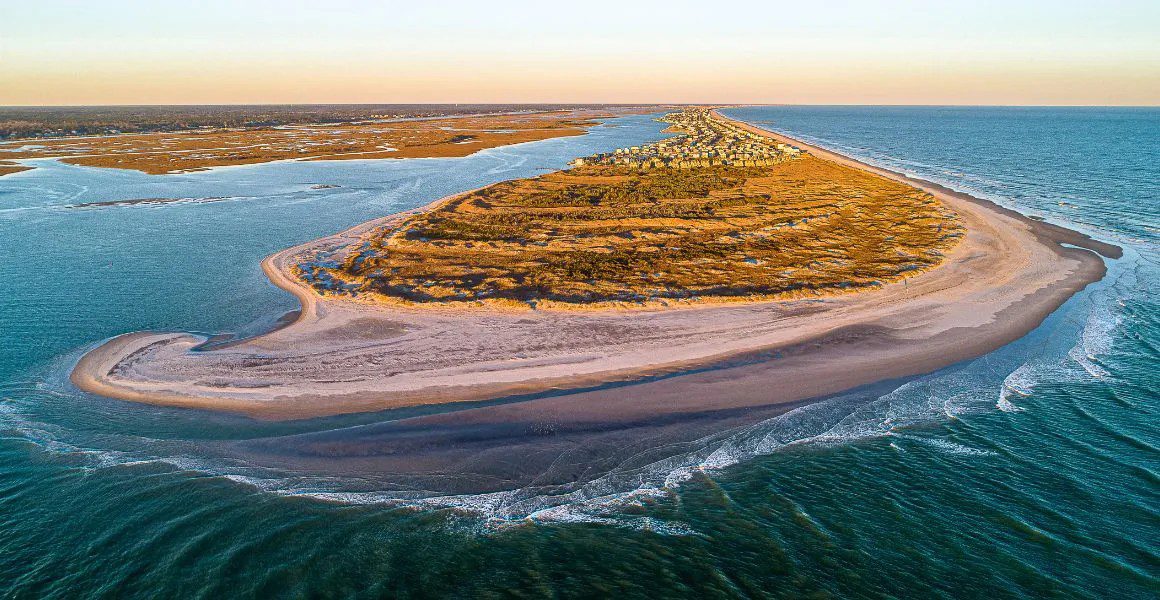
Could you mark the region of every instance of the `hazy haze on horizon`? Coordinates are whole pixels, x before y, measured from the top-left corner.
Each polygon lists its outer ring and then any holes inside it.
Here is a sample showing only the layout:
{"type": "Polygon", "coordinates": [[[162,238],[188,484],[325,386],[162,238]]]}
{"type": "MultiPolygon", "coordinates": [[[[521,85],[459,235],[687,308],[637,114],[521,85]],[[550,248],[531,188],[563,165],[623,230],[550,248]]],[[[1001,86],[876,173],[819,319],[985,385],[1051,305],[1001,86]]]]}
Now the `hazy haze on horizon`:
{"type": "Polygon", "coordinates": [[[667,2],[576,2],[548,7],[531,1],[494,4],[455,2],[406,3],[335,0],[328,3],[214,0],[177,6],[127,0],[91,4],[51,0],[34,3],[0,0],[6,24],[0,36],[0,105],[101,104],[544,102],[703,102],[855,104],[1034,104],[1159,105],[1160,95],[1160,3],[1140,1],[1084,2],[891,2],[739,3],[667,2]]]}

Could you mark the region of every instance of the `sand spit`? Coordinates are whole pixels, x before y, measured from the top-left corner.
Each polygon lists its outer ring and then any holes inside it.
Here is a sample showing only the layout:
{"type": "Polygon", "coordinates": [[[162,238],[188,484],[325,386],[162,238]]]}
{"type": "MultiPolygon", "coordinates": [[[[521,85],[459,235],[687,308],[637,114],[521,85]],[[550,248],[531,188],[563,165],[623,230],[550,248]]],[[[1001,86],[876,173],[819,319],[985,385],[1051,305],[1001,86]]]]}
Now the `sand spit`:
{"type": "Polygon", "coordinates": [[[1119,248],[931,183],[913,179],[792,140],[817,156],[905,182],[935,195],[960,214],[968,233],[937,268],[875,290],[816,299],[624,311],[545,311],[373,305],[322,297],[288,273],[296,258],[324,249],[348,246],[369,230],[405,217],[397,214],[270,256],[262,265],[274,283],[299,297],[303,307],[296,321],[280,330],[213,350],[197,351],[205,337],[178,333],[134,333],[114,338],[82,357],[72,373],[72,382],[86,391],[122,399],[162,405],[232,411],[264,419],[295,419],[441,403],[462,421],[499,419],[522,403],[514,402],[482,413],[466,402],[578,391],[548,400],[554,417],[577,423],[606,423],[791,404],[878,381],[921,374],[991,351],[1026,334],[1073,294],[1102,277],[1106,269],[1099,255],[1119,257],[1119,248]],[[631,387],[600,388],[611,382],[630,382],[631,387]]]}

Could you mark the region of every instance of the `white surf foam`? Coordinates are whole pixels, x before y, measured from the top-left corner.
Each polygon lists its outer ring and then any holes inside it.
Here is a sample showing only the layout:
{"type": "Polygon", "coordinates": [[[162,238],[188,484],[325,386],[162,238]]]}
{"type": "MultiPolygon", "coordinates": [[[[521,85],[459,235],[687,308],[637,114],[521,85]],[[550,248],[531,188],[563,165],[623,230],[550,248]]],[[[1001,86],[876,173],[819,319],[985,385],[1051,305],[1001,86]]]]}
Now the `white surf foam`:
{"type": "Polygon", "coordinates": [[[975,448],[944,439],[899,434],[898,437],[917,442],[933,448],[947,454],[967,456],[987,456],[994,455],[994,452],[988,450],[975,448]]]}
{"type": "Polygon", "coordinates": [[[1031,395],[1035,385],[1035,367],[1030,364],[1025,363],[1012,372],[1003,380],[996,407],[1005,412],[1020,412],[1027,410],[1011,402],[1012,398],[1027,397],[1031,395]]]}

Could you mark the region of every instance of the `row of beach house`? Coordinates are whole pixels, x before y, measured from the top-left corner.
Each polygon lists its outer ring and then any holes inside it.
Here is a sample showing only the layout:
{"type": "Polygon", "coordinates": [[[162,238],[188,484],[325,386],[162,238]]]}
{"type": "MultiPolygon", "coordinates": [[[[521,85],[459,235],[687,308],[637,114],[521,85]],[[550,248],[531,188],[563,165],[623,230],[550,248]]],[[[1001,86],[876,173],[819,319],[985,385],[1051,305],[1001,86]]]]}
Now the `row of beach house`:
{"type": "Polygon", "coordinates": [[[714,118],[706,108],[687,108],[682,111],[668,115],[662,120],[674,124],[682,131],[681,135],[652,144],[628,147],[575,160],[573,166],[592,164],[632,166],[643,169],[662,168],[691,168],[717,166],[760,167],[773,165],[799,156],[805,152],[798,148],[746,130],[730,122],[714,118]]]}

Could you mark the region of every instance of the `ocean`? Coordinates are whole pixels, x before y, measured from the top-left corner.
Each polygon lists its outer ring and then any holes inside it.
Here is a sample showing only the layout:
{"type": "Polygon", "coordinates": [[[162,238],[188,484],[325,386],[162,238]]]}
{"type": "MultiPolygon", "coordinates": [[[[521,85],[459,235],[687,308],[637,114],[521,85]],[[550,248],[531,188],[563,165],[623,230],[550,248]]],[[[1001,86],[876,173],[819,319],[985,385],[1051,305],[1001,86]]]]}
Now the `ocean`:
{"type": "Polygon", "coordinates": [[[1108,276],[1071,299],[1028,336],[987,355],[917,378],[845,393],[754,424],[713,432],[691,444],[653,449],[630,465],[605,465],[578,486],[451,496],[400,486],[386,474],[294,470],[264,462],[238,448],[375,425],[393,416],[376,414],[284,423],[259,422],[228,415],[136,405],[83,394],[70,386],[67,373],[80,354],[111,336],[138,329],[244,335],[264,330],[297,305],[291,296],[267,283],[258,264],[269,253],[461,190],[563,167],[573,157],[659,139],[664,125],[645,115],[619,118],[584,135],[491,149],[466,158],[393,161],[282,162],[162,176],[37,161],[40,168],[0,179],[0,597],[470,597],[481,596],[818,597],[1160,597],[1160,360],[1160,108],[750,107],[724,113],[886,167],[962,190],[1125,247],[1124,258],[1108,262],[1108,276]],[[91,204],[152,198],[182,199],[173,203],[91,204]]]}

